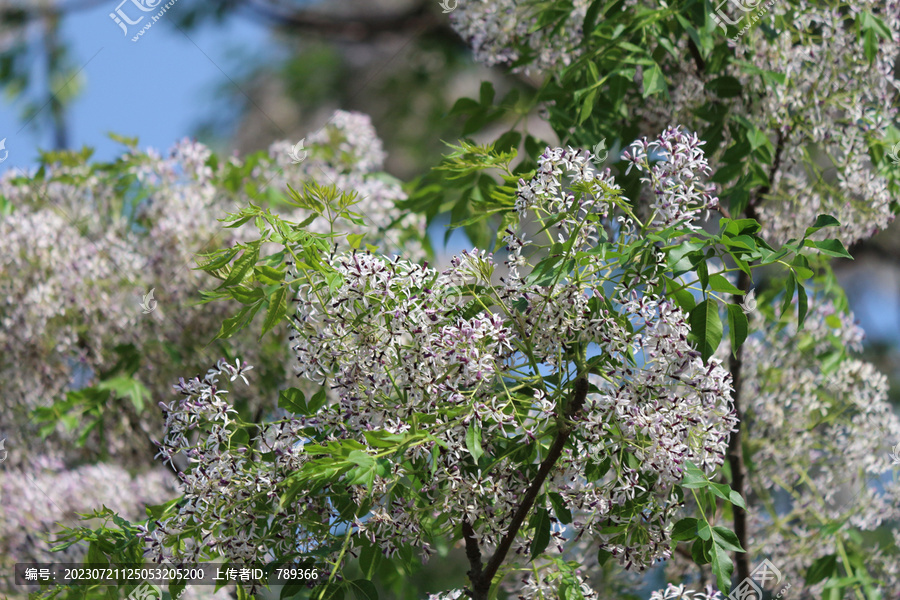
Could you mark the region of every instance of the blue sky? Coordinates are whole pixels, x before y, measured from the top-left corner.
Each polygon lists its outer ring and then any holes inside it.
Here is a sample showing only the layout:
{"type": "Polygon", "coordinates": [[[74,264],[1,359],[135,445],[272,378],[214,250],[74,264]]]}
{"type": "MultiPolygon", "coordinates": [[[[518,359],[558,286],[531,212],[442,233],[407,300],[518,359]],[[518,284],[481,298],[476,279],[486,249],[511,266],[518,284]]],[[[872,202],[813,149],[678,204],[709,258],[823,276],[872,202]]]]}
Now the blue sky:
{"type": "MultiPolygon", "coordinates": [[[[95,148],[95,157],[101,160],[113,159],[122,148],[106,136],[108,132],[139,138],[141,147],[151,146],[161,150],[168,149],[175,141],[187,135],[214,110],[222,110],[222,104],[215,102],[216,88],[238,74],[237,50],[257,56],[275,53],[275,46],[270,42],[271,32],[257,22],[244,18],[230,18],[223,26],[211,25],[195,29],[185,34],[176,29],[167,15],[180,10],[178,2],[135,43],[109,17],[121,0],[111,0],[91,9],[71,14],[62,23],[61,39],[70,45],[72,62],[83,68],[84,87],[81,94],[68,109],[70,147],[77,148],[86,145],[95,148]]],[[[27,167],[36,163],[38,148],[51,149],[53,139],[48,128],[39,132],[21,126],[21,105],[4,101],[0,106],[0,139],[5,138],[9,155],[3,167],[27,167]]],[[[138,12],[128,4],[121,8],[135,20],[138,12]]],[[[38,80],[44,81],[42,58],[35,71],[38,80]]],[[[134,24],[128,30],[136,32],[140,27],[134,24]]]]}

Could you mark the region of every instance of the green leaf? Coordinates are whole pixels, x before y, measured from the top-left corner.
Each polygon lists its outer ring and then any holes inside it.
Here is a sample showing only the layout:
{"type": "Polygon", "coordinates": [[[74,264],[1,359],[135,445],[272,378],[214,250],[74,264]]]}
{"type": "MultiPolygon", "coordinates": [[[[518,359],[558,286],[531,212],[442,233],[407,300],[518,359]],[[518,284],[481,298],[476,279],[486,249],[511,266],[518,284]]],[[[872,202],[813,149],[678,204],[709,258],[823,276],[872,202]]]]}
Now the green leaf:
{"type": "Polygon", "coordinates": [[[317,391],[308,402],[306,415],[312,415],[316,413],[325,405],[327,398],[324,387],[317,391]]]}
{"type": "Polygon", "coordinates": [[[731,503],[742,508],[746,510],[746,505],[744,500],[740,494],[735,490],[731,490],[729,494],[729,499],[731,503]]]}
{"type": "Polygon", "coordinates": [[[301,390],[294,388],[290,388],[280,392],[278,406],[292,413],[305,415],[307,410],[307,405],[305,396],[301,390]]]}
{"type": "Polygon", "coordinates": [[[730,589],[733,570],[733,562],[728,552],[723,548],[717,544],[713,544],[710,550],[710,555],[712,567],[712,571],[717,580],[717,584],[720,590],[730,589]]]}
{"type": "Polygon", "coordinates": [[[646,98],[652,95],[663,92],[667,92],[667,86],[665,78],[659,65],[654,63],[651,67],[644,68],[643,73],[643,97],[646,98]]]}
{"type": "Polygon", "coordinates": [[[495,94],[495,91],[492,83],[488,81],[482,81],[480,89],[480,103],[483,105],[492,105],[495,94]]]}
{"type": "Polygon", "coordinates": [[[688,461],[685,463],[684,470],[684,475],[681,487],[689,489],[697,489],[706,487],[709,483],[705,473],[692,463],[688,461]]]}
{"type": "Polygon", "coordinates": [[[704,361],[708,360],[715,352],[722,338],[723,332],[723,326],[719,316],[717,303],[711,299],[707,299],[696,306],[690,313],[690,319],[691,331],[690,338],[696,343],[704,361]]]}
{"type": "Polygon", "coordinates": [[[805,237],[806,237],[825,227],[838,227],[840,224],[836,218],[826,214],[819,214],[816,220],[812,227],[808,228],[805,233],[805,237]]]}
{"type": "Polygon", "coordinates": [[[554,512],[562,524],[566,525],[571,523],[573,519],[571,512],[566,505],[562,496],[559,493],[553,492],[548,493],[548,497],[554,510],[554,512]]]}
{"type": "Polygon", "coordinates": [[[782,301],[781,313],[784,318],[789,315],[788,311],[792,303],[797,284],[796,277],[793,272],[790,272],[785,282],[784,293],[784,297],[782,301]]]}
{"type": "Polygon", "coordinates": [[[130,399],[133,405],[138,412],[143,411],[144,405],[144,398],[150,398],[151,395],[148,389],[140,382],[130,377],[121,376],[109,379],[99,382],[96,386],[97,390],[111,391],[115,393],[117,398],[126,398],[130,399]]]}
{"type": "Polygon", "coordinates": [[[815,241],[813,242],[814,246],[820,250],[824,254],[835,257],[851,259],[852,261],[853,258],[845,248],[840,240],[834,239],[825,239],[827,240],[815,241]]]}
{"type": "Polygon", "coordinates": [[[729,331],[732,350],[733,354],[738,350],[747,338],[749,326],[747,318],[742,306],[735,304],[728,304],[729,331]]]}
{"type": "Polygon", "coordinates": [[[105,553],[101,550],[99,545],[95,540],[89,543],[86,560],[87,563],[102,564],[108,564],[108,559],[105,553]]]}
{"type": "Polygon", "coordinates": [[[698,532],[698,537],[702,540],[707,541],[712,539],[712,529],[707,521],[703,521],[698,523],[697,534],[698,532]]]}
{"type": "Polygon", "coordinates": [[[468,427],[465,439],[466,448],[473,457],[473,459],[477,462],[484,453],[481,444],[481,428],[477,421],[473,420],[468,427]]]}
{"type": "Polygon", "coordinates": [[[719,526],[713,528],[715,543],[723,549],[736,552],[744,552],[745,550],[741,546],[736,534],[732,531],[726,528],[719,526]]]}
{"type": "Polygon", "coordinates": [[[359,565],[364,577],[371,580],[377,571],[382,559],[382,554],[380,548],[375,544],[369,543],[365,543],[360,553],[359,560],[359,565]]]}
{"type": "Polygon", "coordinates": [[[378,600],[378,593],[376,588],[372,582],[365,579],[357,579],[346,583],[346,585],[351,589],[356,600],[378,600]]]}
{"type": "Polygon", "coordinates": [[[598,549],[598,562],[601,567],[605,565],[612,556],[610,552],[602,548],[598,549]]]}
{"type": "MultiPolygon", "coordinates": [[[[710,551],[712,544],[711,540],[696,539],[692,545],[692,558],[697,565],[702,565],[710,563],[710,551]]],[[[724,590],[728,588],[720,588],[724,590]]]]}
{"type": "Polygon", "coordinates": [[[522,134],[517,131],[508,131],[499,137],[494,144],[495,149],[501,152],[509,152],[517,149],[522,139],[522,134]]]}
{"type": "Polygon", "coordinates": [[[281,284],[284,279],[284,271],[265,265],[257,265],[254,269],[257,278],[262,284],[269,285],[281,284]]]}
{"type": "Polygon", "coordinates": [[[740,96],[743,89],[739,80],[731,76],[721,76],[707,83],[706,88],[722,98],[728,98],[740,96]]]}
{"type": "Polygon", "coordinates": [[[730,496],[732,489],[728,485],[719,483],[709,482],[709,488],[715,496],[730,502],[730,496]]]}
{"type": "Polygon", "coordinates": [[[261,306],[261,302],[253,305],[244,307],[235,317],[226,318],[217,334],[216,339],[226,339],[231,337],[245,326],[248,321],[252,319],[261,306]]]}
{"type": "Polygon", "coordinates": [[[344,596],[343,585],[336,583],[329,583],[315,587],[312,596],[313,600],[343,600],[344,596]]]}
{"type": "Polygon", "coordinates": [[[242,304],[247,305],[253,304],[265,298],[264,291],[260,288],[255,288],[251,289],[244,286],[239,285],[230,288],[228,291],[233,298],[242,304]]]}
{"type": "Polygon", "coordinates": [[[252,246],[254,247],[245,249],[241,256],[235,261],[234,265],[226,279],[220,287],[229,287],[242,282],[247,274],[252,270],[258,259],[259,246],[252,246]]]}
{"type": "Polygon", "coordinates": [[[288,290],[288,286],[281,286],[270,297],[267,311],[262,330],[261,337],[276,326],[282,319],[285,315],[287,310],[287,305],[286,301],[288,290]]]}
{"type": "Polygon", "coordinates": [[[808,298],[807,293],[803,285],[798,281],[797,285],[798,301],[798,327],[802,327],[808,312],[808,298]]]}
{"type": "Polygon", "coordinates": [[[811,586],[833,576],[836,572],[837,562],[837,558],[836,554],[830,554],[816,559],[810,566],[806,573],[805,580],[806,584],[811,586]]]}
{"type": "Polygon", "coordinates": [[[531,556],[532,560],[539,556],[548,546],[551,538],[551,522],[549,512],[544,508],[537,508],[533,514],[530,521],[531,526],[534,530],[534,537],[531,546],[531,556]]]}
{"type": "Polygon", "coordinates": [[[670,538],[675,541],[688,541],[698,537],[698,519],[690,517],[682,519],[675,524],[670,538]]]}
{"type": "Polygon", "coordinates": [[[347,239],[349,244],[352,249],[357,249],[360,247],[361,243],[364,238],[364,234],[348,234],[347,239]]]}
{"type": "Polygon", "coordinates": [[[720,274],[714,274],[709,276],[709,288],[716,292],[743,295],[743,291],[734,286],[727,278],[720,274]]]}

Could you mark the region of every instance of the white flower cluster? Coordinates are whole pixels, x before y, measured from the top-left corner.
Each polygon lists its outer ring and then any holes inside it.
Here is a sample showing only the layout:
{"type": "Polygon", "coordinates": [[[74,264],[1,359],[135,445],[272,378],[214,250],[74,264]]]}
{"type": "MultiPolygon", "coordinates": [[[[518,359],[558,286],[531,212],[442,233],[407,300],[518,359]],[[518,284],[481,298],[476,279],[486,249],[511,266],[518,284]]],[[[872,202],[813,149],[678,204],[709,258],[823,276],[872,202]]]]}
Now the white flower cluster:
{"type": "MultiPolygon", "coordinates": [[[[188,503],[174,516],[145,532],[152,557],[170,557],[177,534],[193,526],[203,530],[202,543],[176,552],[190,556],[209,546],[228,556],[256,552],[286,553],[325,544],[336,522],[348,526],[354,548],[366,538],[390,556],[410,547],[429,557],[435,520],[451,528],[468,521],[482,549],[496,548],[538,469],[541,443],[556,434],[571,398],[573,347],[594,348],[591,388],[581,410],[565,416],[571,435],[534,508],[551,515],[552,552],[561,552],[569,537],[547,494],[555,494],[573,513],[572,538],[592,539],[629,569],[640,570],[669,555],[671,519],[679,503],[676,492],[687,460],[710,472],[723,462],[727,438],[734,426],[729,375],[715,359],[705,364],[688,341],[686,315],[666,300],[645,292],[659,284],[655,273],[665,268],[659,255],[654,267],[631,272],[593,252],[574,268],[543,280],[534,273],[545,248],[524,239],[534,220],[555,219],[549,245],[572,241],[575,253],[615,234],[617,244],[635,243],[636,222],[618,213],[628,204],[608,172],[594,173],[588,152],[548,148],[533,181],[519,183],[519,227],[509,230],[511,274],[498,284],[492,255],[475,249],[454,257],[445,271],[365,252],[344,252],[325,257],[326,270],[288,268],[298,284],[290,340],[298,375],[324,385],[332,393],[316,411],[267,425],[261,434],[271,465],[227,444],[235,425],[216,376],[239,376],[240,368],[221,363],[205,379],[178,385],[186,399],[167,407],[167,433],[160,452],[165,460],[184,452],[194,466],[181,478],[188,503]],[[300,479],[294,474],[328,466],[305,447],[321,448],[343,443],[354,449],[351,463],[372,466],[365,476],[349,471],[337,478],[347,496],[331,502],[313,472],[300,479]],[[384,459],[384,435],[409,440],[390,460],[384,459]],[[317,515],[318,529],[306,522],[298,534],[297,515],[317,515]],[[296,493],[288,506],[278,504],[289,482],[296,493]],[[265,505],[266,526],[251,521],[265,505]]],[[[672,144],[667,160],[682,167],[666,176],[666,186],[690,185],[703,163],[690,143],[672,144]]],[[[526,528],[513,540],[512,553],[521,560],[534,542],[534,528],[526,528]]],[[[684,209],[676,226],[688,227],[697,215],[684,209]]],[[[526,583],[525,597],[535,596],[541,583],[526,583]]],[[[688,193],[678,201],[695,202],[688,193]]]]}
{"type": "MultiPolygon", "coordinates": [[[[772,145],[774,172],[767,174],[770,182],[755,211],[771,244],[779,245],[791,238],[800,238],[819,214],[832,214],[842,223],[838,236],[848,245],[881,231],[894,219],[891,207],[898,175],[880,171],[871,163],[872,147],[883,143],[898,113],[900,86],[894,64],[900,48],[900,2],[896,0],[862,0],[847,6],[803,0],[771,3],[763,14],[754,14],[755,23],[739,42],[729,40],[737,59],[726,64],[716,77],[733,77],[743,88],[737,96],[719,96],[706,71],[699,72],[686,35],[660,43],[653,53],[666,56],[674,50],[677,56],[663,65],[668,92],[644,98],[634,89],[634,104],[637,116],[648,130],[658,130],[674,120],[697,130],[706,126],[703,115],[707,106],[716,106],[758,128],[772,145]],[[867,14],[881,20],[892,34],[886,36],[869,16],[866,26],[873,29],[861,35],[859,24],[867,14]],[[867,47],[872,44],[875,51],[870,63],[867,47]]],[[[571,13],[556,26],[537,27],[537,13],[543,5],[514,0],[462,0],[450,16],[452,26],[471,47],[477,61],[487,65],[515,65],[514,71],[558,71],[579,57],[587,0],[575,0],[571,13]]],[[[723,151],[735,141],[729,127],[723,128],[721,149],[711,162],[718,170],[723,151]]],[[[659,10],[659,3],[627,0],[622,10],[659,10]]],[[[743,24],[751,15],[727,3],[718,7],[743,24]]]]}
{"type": "MultiPolygon", "coordinates": [[[[665,71],[670,97],[654,96],[639,103],[638,113],[652,130],[675,120],[700,129],[702,123],[700,107],[717,105],[760,129],[775,150],[771,160],[778,170],[767,174],[771,184],[756,208],[769,243],[781,244],[791,238],[799,239],[820,213],[833,215],[842,223],[838,232],[828,231],[848,245],[882,231],[894,218],[890,207],[898,175],[891,164],[884,172],[871,163],[872,145],[885,144],[890,125],[896,120],[900,103],[900,82],[894,67],[900,47],[900,4],[895,0],[862,0],[849,7],[803,0],[796,2],[775,2],[733,47],[737,58],[718,75],[735,78],[742,86],[741,95],[722,98],[708,82],[708,73],[699,74],[689,51],[687,35],[676,42],[680,58],[665,71]],[[874,61],[870,63],[856,20],[867,13],[881,19],[893,33],[886,37],[873,32],[874,61]]],[[[720,152],[711,161],[718,168],[722,152],[735,141],[726,126],[720,152]]],[[[751,14],[740,12],[734,3],[724,5],[733,20],[751,14]]]]}
{"type": "Polygon", "coordinates": [[[174,558],[176,553],[166,549],[165,541],[191,527],[196,515],[202,514],[207,527],[201,543],[192,538],[177,552],[177,558],[189,562],[200,562],[203,558],[222,557],[229,561],[252,562],[263,559],[258,543],[251,534],[257,517],[244,510],[230,510],[226,513],[219,513],[221,501],[238,504],[250,496],[251,490],[271,489],[272,481],[259,465],[253,465],[245,447],[238,452],[229,452],[229,438],[235,432],[228,426],[233,423],[230,415],[236,412],[223,396],[227,391],[220,388],[217,377],[224,375],[233,381],[240,377],[246,383],[245,373],[253,368],[237,360],[235,366],[221,359],[202,379],[181,380],[175,387],[182,399],[165,404],[160,403],[166,417],[166,436],[161,444],[158,456],[171,465],[178,452],[185,452],[193,468],[178,473],[183,496],[177,515],[153,523],[153,527],[141,527],[141,535],[145,540],[145,549],[151,559],[158,562],[174,558]],[[200,429],[203,435],[199,443],[194,444],[192,431],[200,429]],[[212,515],[207,512],[208,505],[216,508],[212,515]]]}
{"type": "Polygon", "coordinates": [[[451,26],[472,48],[475,60],[487,66],[502,65],[513,65],[524,58],[529,58],[520,66],[514,67],[514,71],[545,71],[564,68],[579,56],[579,47],[583,38],[583,24],[590,0],[573,0],[570,14],[564,16],[558,26],[545,26],[538,29],[534,4],[521,0],[460,0],[457,8],[449,14],[451,26]]]}
{"type": "Polygon", "coordinates": [[[0,377],[4,382],[4,396],[10,400],[0,404],[0,418],[7,428],[28,420],[25,412],[43,404],[69,387],[77,366],[96,368],[104,363],[110,340],[114,338],[125,341],[138,315],[125,304],[130,303],[128,277],[139,262],[133,251],[111,235],[93,241],[81,235],[75,226],[48,207],[32,211],[18,211],[0,221],[0,236],[5,250],[0,255],[0,347],[3,357],[0,361],[0,377]]]}
{"type": "Polygon", "coordinates": [[[678,224],[695,230],[700,228],[694,223],[702,213],[718,207],[718,199],[714,194],[716,186],[702,182],[702,178],[708,177],[711,171],[701,146],[705,144],[695,133],[687,133],[677,127],[669,127],[655,140],[649,142],[646,137],[632,144],[630,150],[623,153],[623,159],[629,163],[626,174],[634,167],[637,171],[647,174],[640,179],[648,185],[652,199],[647,203],[651,215],[649,219],[651,228],[663,229],[678,224]],[[662,158],[649,168],[649,161],[654,154],[662,158]]]}
{"type": "MultiPolygon", "coordinates": [[[[97,384],[99,375],[121,361],[116,346],[133,344],[140,363],[135,377],[149,392],[153,402],[169,397],[167,384],[191,364],[172,359],[172,348],[198,348],[194,361],[204,361],[202,345],[214,337],[224,318],[234,315],[234,307],[220,301],[199,306],[200,290],[213,286],[207,275],[193,268],[201,254],[242,241],[252,227],[224,229],[219,219],[247,203],[246,184],[265,182],[244,177],[234,186],[234,177],[245,165],[240,159],[217,160],[207,146],[185,139],[164,154],[131,149],[113,164],[91,163],[70,158],[49,165],[41,172],[22,173],[12,170],[0,177],[0,197],[12,210],[0,214],[0,237],[4,245],[0,266],[0,379],[5,383],[0,407],[0,438],[9,437],[8,447],[16,447],[3,464],[10,470],[0,474],[0,488],[21,477],[19,467],[39,470],[48,456],[64,455],[77,465],[103,454],[111,469],[125,468],[135,474],[147,469],[146,449],[151,436],[159,436],[160,424],[155,410],[142,410],[126,400],[104,415],[104,426],[91,429],[84,448],[74,448],[80,421],[74,433],[61,426],[35,451],[24,452],[41,436],[31,410],[50,406],[66,392],[97,384]],[[143,315],[140,302],[151,289],[155,289],[154,311],[143,315]]],[[[392,201],[405,198],[397,184],[372,173],[383,163],[384,153],[367,117],[348,113],[335,115],[334,124],[314,138],[313,156],[331,172],[309,171],[305,178],[329,186],[332,177],[343,177],[338,186],[362,192],[369,202],[360,209],[385,228],[397,213],[392,201]]],[[[30,526],[28,518],[13,513],[0,524],[0,546],[23,549],[16,536],[30,526]]],[[[249,342],[250,331],[235,338],[255,364],[261,364],[264,350],[249,342]]],[[[40,520],[42,530],[69,517],[52,506],[40,520]]],[[[88,492],[69,486],[80,511],[88,507],[79,499],[88,492]]],[[[50,483],[45,488],[54,502],[63,503],[52,490],[64,488],[50,483]]],[[[144,497],[162,501],[150,488],[145,495],[135,492],[135,502],[144,497]]],[[[3,554],[21,563],[29,557],[11,552],[3,554]]],[[[248,406],[251,411],[272,403],[267,399],[248,406]]],[[[33,553],[41,553],[47,544],[35,540],[33,553]]],[[[139,509],[122,512],[140,518],[139,509]]]]}
{"type": "MultiPolygon", "coordinates": [[[[845,524],[857,531],[871,531],[886,523],[900,518],[900,485],[886,475],[892,472],[891,448],[900,438],[900,420],[889,403],[887,379],[870,364],[854,358],[845,358],[833,373],[824,373],[817,357],[847,350],[860,350],[863,333],[850,316],[839,312],[828,302],[810,311],[801,331],[796,328],[796,313],[780,317],[788,324],[784,329],[761,329],[763,335],[750,337],[743,346],[744,377],[740,391],[745,418],[742,424],[749,439],[766,441],[750,444],[747,496],[772,509],[748,513],[749,546],[755,554],[771,560],[804,597],[821,597],[824,582],[810,587],[801,583],[811,562],[839,551],[834,537],[821,535],[822,520],[845,524]]],[[[900,582],[897,547],[887,545],[867,558],[866,567],[871,576],[884,578],[886,589],[898,589],[900,582]]]]}

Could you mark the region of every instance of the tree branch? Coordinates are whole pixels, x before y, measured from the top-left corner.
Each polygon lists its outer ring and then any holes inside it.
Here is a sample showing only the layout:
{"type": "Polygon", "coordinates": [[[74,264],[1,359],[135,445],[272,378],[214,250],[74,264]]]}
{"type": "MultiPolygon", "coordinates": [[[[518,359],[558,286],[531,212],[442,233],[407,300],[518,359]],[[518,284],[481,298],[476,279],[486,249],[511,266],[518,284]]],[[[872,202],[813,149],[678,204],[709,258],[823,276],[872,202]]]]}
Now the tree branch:
{"type": "Polygon", "coordinates": [[[472,582],[478,580],[482,577],[483,567],[481,554],[474,529],[468,519],[464,518],[462,525],[462,531],[465,542],[466,554],[470,564],[470,570],[467,574],[472,582]]]}
{"type": "MultiPolygon", "coordinates": [[[[575,382],[574,396],[567,407],[560,427],[545,459],[541,464],[538,473],[525,493],[511,520],[510,525],[484,569],[474,577],[470,574],[473,591],[473,600],[486,600],[493,579],[502,564],[526,517],[533,505],[545,480],[562,453],[572,430],[571,419],[581,410],[588,394],[589,384],[586,376],[581,376],[575,382]]],[[[469,539],[467,538],[466,543],[470,564],[474,564],[470,555],[469,539]]],[[[464,521],[463,526],[464,536],[468,522],[464,521]]],[[[477,560],[480,564],[480,552],[477,560]]]]}
{"type": "Polygon", "coordinates": [[[368,41],[382,34],[450,27],[445,20],[441,20],[425,2],[418,3],[402,13],[358,16],[331,16],[306,12],[290,12],[280,11],[257,0],[246,0],[241,4],[256,15],[277,26],[294,30],[302,30],[327,36],[347,39],[355,41],[368,41]]]}
{"type": "MultiPolygon", "coordinates": [[[[744,497],[744,479],[745,467],[741,443],[743,419],[740,400],[740,391],[742,380],[742,347],[732,351],[729,362],[729,369],[732,377],[734,410],[738,419],[738,429],[730,435],[727,454],[732,476],[731,487],[744,497]]],[[[735,533],[742,548],[747,549],[747,526],[746,511],[737,505],[733,505],[734,525],[735,533]]],[[[742,553],[734,552],[736,567],[737,580],[742,581],[749,576],[749,556],[747,552],[742,553]]],[[[746,293],[750,290],[751,281],[749,275],[742,270],[740,270],[737,287],[746,293]]],[[[743,295],[735,294],[732,298],[733,303],[740,304],[743,299],[743,295]]]]}

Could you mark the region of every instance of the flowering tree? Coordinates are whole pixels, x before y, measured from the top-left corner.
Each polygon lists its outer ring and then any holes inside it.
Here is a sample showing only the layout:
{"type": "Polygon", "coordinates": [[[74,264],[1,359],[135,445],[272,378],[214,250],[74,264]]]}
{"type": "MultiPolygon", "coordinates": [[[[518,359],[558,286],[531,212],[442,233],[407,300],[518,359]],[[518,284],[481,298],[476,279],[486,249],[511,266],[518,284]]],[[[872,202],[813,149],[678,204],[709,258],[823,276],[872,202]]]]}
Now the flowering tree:
{"type": "MultiPolygon", "coordinates": [[[[220,338],[231,339],[230,357],[174,386],[179,398],[161,403],[165,425],[156,457],[177,471],[181,498],[149,509],[150,519],[69,531],[69,542],[90,541],[89,555],[109,560],[284,562],[310,556],[327,571],[313,591],[286,586],[281,595],[378,597],[378,584],[406,593],[401,578],[421,562],[461,546],[468,562],[468,578],[436,598],[598,598],[592,582],[613,575],[623,581],[663,561],[672,584],[653,599],[753,597],[755,562],[765,558],[802,598],[876,598],[900,586],[898,539],[870,538],[866,533],[900,516],[900,496],[893,480],[880,492],[871,483],[891,470],[886,449],[900,438],[900,423],[887,404],[885,379],[848,352],[859,349],[861,337],[828,263],[892,221],[897,183],[884,149],[896,139],[897,4],[780,2],[756,13],[746,29],[697,3],[594,2],[462,2],[449,18],[480,60],[541,79],[525,97],[516,91],[495,103],[493,86],[484,83],[478,99],[460,98],[452,113],[467,116],[464,136],[501,122],[512,126],[489,145],[464,140],[406,196],[397,182],[375,174],[383,154],[362,117],[341,113],[318,135],[310,159],[297,165],[283,144],[272,146],[269,160],[221,163],[206,153],[176,177],[218,182],[238,204],[227,218],[234,236],[227,246],[206,253],[199,267],[222,283],[202,297],[240,303],[227,317],[208,306],[220,338]],[[424,261],[423,222],[447,212],[476,246],[437,268],[424,261]],[[277,385],[256,366],[269,358],[252,335],[288,334],[275,359],[289,355],[298,384],[277,385]],[[548,144],[528,132],[522,116],[538,111],[559,139],[548,144]],[[708,583],[702,594],[684,588],[708,583]]],[[[186,190],[191,202],[214,196],[205,188],[186,190]]],[[[104,189],[88,180],[79,189],[104,189]]]]}

